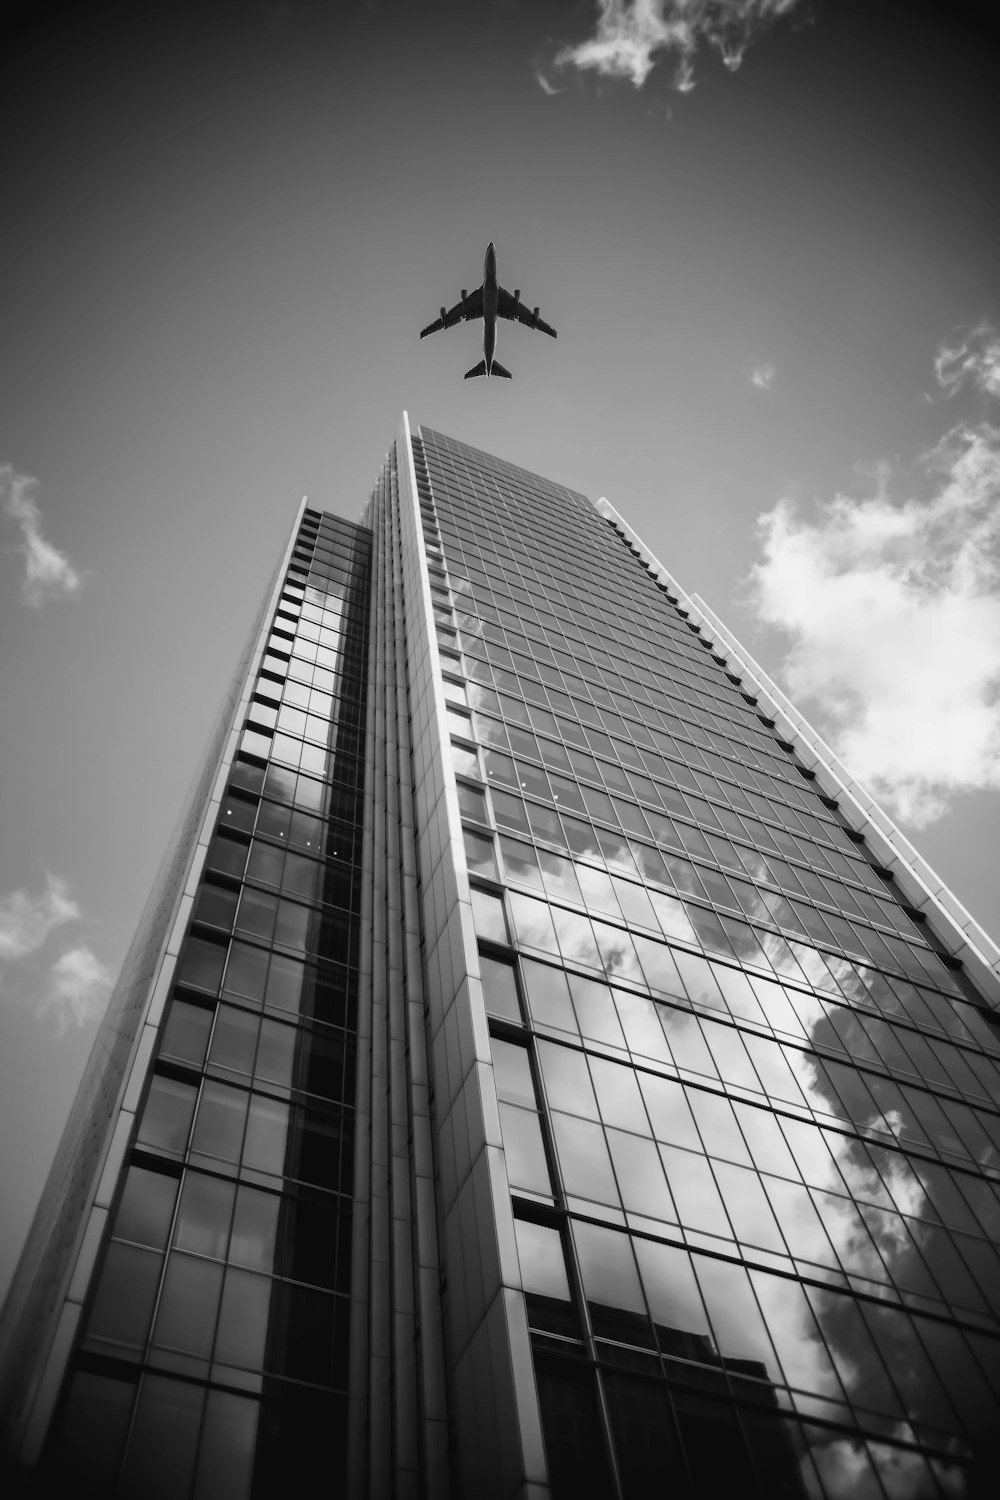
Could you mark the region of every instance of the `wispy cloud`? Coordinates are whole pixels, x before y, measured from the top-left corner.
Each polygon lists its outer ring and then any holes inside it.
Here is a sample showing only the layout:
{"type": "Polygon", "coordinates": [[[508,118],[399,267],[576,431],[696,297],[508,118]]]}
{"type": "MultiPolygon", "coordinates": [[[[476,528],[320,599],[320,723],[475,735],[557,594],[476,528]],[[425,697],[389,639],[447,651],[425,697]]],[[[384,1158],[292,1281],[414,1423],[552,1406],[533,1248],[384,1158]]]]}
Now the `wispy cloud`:
{"type": "Polygon", "coordinates": [[[729,70],[738,68],[751,41],[776,19],[794,10],[802,0],[596,0],[598,13],[595,34],[584,42],[562,48],[555,57],[555,65],[595,71],[602,76],[626,79],[641,89],[661,54],[674,60],[673,87],[685,93],[694,87],[694,59],[700,44],[716,50],[729,70]]]}
{"type": "Polygon", "coordinates": [[[551,84],[540,68],[536,67],[533,70],[535,78],[537,82],[545,94],[551,97],[565,91],[564,89],[558,88],[551,84]]]}
{"type": "Polygon", "coordinates": [[[53,965],[49,974],[47,987],[39,1003],[39,1013],[55,1013],[57,1033],[61,1035],[72,1026],[82,1027],[95,1021],[103,1014],[111,989],[112,975],[88,947],[82,946],[67,951],[53,965]]]}
{"type": "Polygon", "coordinates": [[[775,365],[766,362],[754,368],[751,373],[751,382],[757,389],[768,390],[773,386],[776,374],[775,365]]]}
{"type": "Polygon", "coordinates": [[[4,515],[21,526],[22,540],[19,549],[25,557],[26,569],[22,585],[22,598],[29,606],[38,607],[50,597],[74,597],[80,592],[83,580],[66,555],[50,543],[42,533],[40,512],[33,493],[37,481],[29,476],[18,474],[8,465],[0,465],[0,493],[4,515]]]}
{"type": "Polygon", "coordinates": [[[69,894],[67,883],[49,874],[46,880],[46,890],[36,897],[22,889],[0,898],[0,959],[16,960],[36,951],[54,928],[81,917],[81,908],[69,894]]]}
{"type": "Polygon", "coordinates": [[[751,572],[752,598],[759,618],[793,637],[783,670],[792,695],[818,701],[821,719],[848,767],[904,820],[922,827],[945,813],[949,794],[1000,787],[1000,428],[958,425],[921,461],[924,496],[898,503],[889,496],[889,471],[882,470],[874,494],[860,499],[842,495],[818,506],[815,520],[803,519],[787,499],[759,519],[763,559],[751,572]]]}
{"type": "Polygon", "coordinates": [[[956,343],[943,345],[935,358],[935,371],[937,379],[948,395],[953,395],[968,384],[972,384],[983,393],[995,397],[1000,397],[1000,332],[985,322],[961,336],[956,343]]]}

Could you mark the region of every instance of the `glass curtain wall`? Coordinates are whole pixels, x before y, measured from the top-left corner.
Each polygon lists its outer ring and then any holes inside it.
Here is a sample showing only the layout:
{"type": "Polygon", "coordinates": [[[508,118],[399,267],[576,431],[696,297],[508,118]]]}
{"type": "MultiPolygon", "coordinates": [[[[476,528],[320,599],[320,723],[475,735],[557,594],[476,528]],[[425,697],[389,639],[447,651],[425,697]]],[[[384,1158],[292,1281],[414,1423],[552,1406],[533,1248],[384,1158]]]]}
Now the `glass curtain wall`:
{"type": "Polygon", "coordinates": [[[664,1489],[678,1496],[955,1497],[983,1485],[1000,1419],[1000,1037],[994,1015],[838,815],[681,608],[584,497],[424,428],[420,439],[430,485],[421,507],[517,1234],[553,1494],[641,1497],[664,1489]]]}
{"type": "Polygon", "coordinates": [[[175,1500],[305,1492],[319,1468],[335,1489],[343,1481],[348,1355],[356,1010],[371,536],[365,529],[306,509],[205,867],[103,1257],[43,1473],[64,1475],[76,1493],[175,1500]]]}

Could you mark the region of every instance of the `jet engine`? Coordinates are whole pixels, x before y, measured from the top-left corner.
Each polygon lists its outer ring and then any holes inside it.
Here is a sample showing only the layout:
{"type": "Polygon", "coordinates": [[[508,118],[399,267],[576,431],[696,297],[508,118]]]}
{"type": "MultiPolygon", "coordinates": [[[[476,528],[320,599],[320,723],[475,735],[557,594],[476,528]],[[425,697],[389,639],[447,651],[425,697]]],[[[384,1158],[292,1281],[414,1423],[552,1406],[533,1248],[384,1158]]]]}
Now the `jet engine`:
{"type": "Polygon", "coordinates": [[[442,320],[446,319],[447,315],[447,310],[443,305],[440,309],[440,316],[442,320]]]}
{"type": "Polygon", "coordinates": [[[515,303],[519,302],[520,298],[520,290],[516,289],[513,294],[513,299],[515,303]]]}
{"type": "Polygon", "coordinates": [[[537,321],[539,310],[540,309],[536,306],[533,310],[533,318],[537,321]]]}

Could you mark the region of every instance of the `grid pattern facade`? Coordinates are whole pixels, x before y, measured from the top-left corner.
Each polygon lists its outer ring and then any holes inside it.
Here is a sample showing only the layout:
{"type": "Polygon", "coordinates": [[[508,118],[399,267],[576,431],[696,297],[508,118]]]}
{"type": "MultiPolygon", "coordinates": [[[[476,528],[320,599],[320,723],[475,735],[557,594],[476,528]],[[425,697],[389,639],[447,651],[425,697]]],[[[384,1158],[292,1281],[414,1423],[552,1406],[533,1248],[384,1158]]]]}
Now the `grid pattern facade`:
{"type": "Polygon", "coordinates": [[[1000,1273],[995,1246],[1000,1226],[1000,1041],[992,1014],[911,914],[726,669],[613,529],[579,496],[425,429],[424,535],[491,1035],[492,1056],[553,1493],[649,1494],[669,1475],[677,1494],[954,1495],[976,1481],[1000,1417],[1000,1273]]]}
{"type": "Polygon", "coordinates": [[[73,1364],[42,1474],[102,1496],[240,1496],[306,1487],[318,1466],[344,1483],[350,1316],[354,1086],[371,544],[369,531],[306,510],[300,526],[195,899],[73,1364]]]}
{"type": "Polygon", "coordinates": [[[404,414],[359,526],[303,508],[169,866],[98,1043],[101,1105],[80,1094],[81,1141],[67,1139],[16,1284],[23,1314],[4,1389],[26,1388],[14,1423],[21,1463],[41,1462],[25,1494],[82,1493],[125,1500],[262,1500],[324,1488],[356,1498],[506,1500],[782,1497],[786,1500],[952,1500],[994,1492],[1000,1425],[1000,1033],[996,1010],[814,779],[722,652],[706,640],[669,580],[609,507],[427,429],[412,434],[404,414]]]}

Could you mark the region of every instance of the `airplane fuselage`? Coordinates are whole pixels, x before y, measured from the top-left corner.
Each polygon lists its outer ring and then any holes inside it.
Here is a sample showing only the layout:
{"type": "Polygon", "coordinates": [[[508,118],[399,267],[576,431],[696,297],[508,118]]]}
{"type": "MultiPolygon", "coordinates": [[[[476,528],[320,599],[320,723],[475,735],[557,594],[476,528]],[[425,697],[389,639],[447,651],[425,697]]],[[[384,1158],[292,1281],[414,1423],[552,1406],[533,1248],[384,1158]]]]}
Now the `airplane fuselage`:
{"type": "Polygon", "coordinates": [[[499,293],[499,285],[496,272],[496,257],[494,245],[491,241],[487,249],[484,265],[483,300],[483,351],[487,378],[491,374],[496,348],[499,293]]]}

